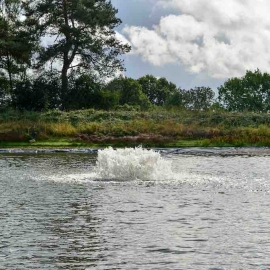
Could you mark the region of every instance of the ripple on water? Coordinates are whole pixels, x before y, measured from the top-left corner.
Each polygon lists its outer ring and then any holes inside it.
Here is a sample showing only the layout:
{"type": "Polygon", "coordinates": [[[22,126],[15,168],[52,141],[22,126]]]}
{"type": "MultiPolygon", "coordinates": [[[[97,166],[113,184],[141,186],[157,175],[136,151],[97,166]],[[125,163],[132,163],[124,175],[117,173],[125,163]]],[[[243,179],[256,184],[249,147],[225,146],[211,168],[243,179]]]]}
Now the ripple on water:
{"type": "Polygon", "coordinates": [[[269,170],[269,156],[235,156],[179,154],[162,155],[162,160],[171,162],[173,175],[170,179],[146,179],[142,180],[120,179],[105,180],[94,170],[97,159],[96,154],[71,154],[65,153],[28,155],[20,154],[0,155],[0,269],[113,269],[238,269],[252,270],[269,268],[270,241],[268,241],[270,214],[270,204],[268,199],[270,187],[269,170]]]}

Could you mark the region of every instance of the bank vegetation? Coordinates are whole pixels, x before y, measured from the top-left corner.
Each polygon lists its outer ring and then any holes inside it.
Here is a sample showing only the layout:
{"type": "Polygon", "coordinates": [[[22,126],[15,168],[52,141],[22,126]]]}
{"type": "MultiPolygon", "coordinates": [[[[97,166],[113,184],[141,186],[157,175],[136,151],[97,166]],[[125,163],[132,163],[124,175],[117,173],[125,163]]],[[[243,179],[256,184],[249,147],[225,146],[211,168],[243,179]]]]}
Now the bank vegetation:
{"type": "Polygon", "coordinates": [[[41,113],[39,112],[20,112],[11,110],[0,113],[0,146],[44,146],[48,145],[57,146],[101,146],[105,145],[126,146],[133,146],[137,145],[161,147],[206,146],[270,146],[270,114],[216,111],[205,111],[203,112],[180,110],[175,109],[167,110],[161,108],[145,112],[139,111],[126,111],[122,110],[109,111],[89,109],[66,112],[55,110],[41,113]]]}

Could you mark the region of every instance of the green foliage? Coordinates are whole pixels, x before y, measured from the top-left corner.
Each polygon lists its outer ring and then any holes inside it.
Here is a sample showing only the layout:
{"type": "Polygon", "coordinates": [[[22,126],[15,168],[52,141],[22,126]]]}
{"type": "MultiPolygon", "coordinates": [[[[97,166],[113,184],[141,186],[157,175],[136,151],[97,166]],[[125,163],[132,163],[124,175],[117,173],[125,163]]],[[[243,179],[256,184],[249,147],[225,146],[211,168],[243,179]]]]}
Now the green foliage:
{"type": "Polygon", "coordinates": [[[163,78],[159,78],[159,79],[151,75],[146,75],[146,76],[139,78],[138,81],[142,88],[143,93],[146,95],[152,104],[162,106],[160,105],[164,105],[168,98],[175,94],[177,92],[177,88],[175,84],[172,83],[167,81],[167,79],[163,78]]]}
{"type": "Polygon", "coordinates": [[[15,85],[14,90],[12,96],[12,101],[13,105],[16,109],[23,110],[34,110],[34,111],[38,110],[42,110],[45,106],[46,101],[44,99],[44,95],[42,91],[39,91],[41,89],[37,89],[38,91],[35,91],[33,84],[30,80],[24,80],[26,81],[17,82],[15,85]]]}
{"type": "Polygon", "coordinates": [[[104,90],[100,91],[100,97],[101,95],[100,103],[96,105],[99,109],[101,109],[108,110],[113,109],[117,107],[119,103],[119,93],[117,92],[111,92],[107,90],[104,90]]]}
{"type": "Polygon", "coordinates": [[[150,108],[151,104],[149,100],[146,95],[142,92],[142,88],[140,84],[136,80],[129,78],[124,78],[120,77],[122,78],[117,78],[111,81],[106,87],[107,91],[108,90],[112,93],[119,93],[119,105],[125,105],[125,104],[133,106],[139,105],[140,106],[142,110],[146,110],[150,108]]]}
{"type": "Polygon", "coordinates": [[[195,87],[194,89],[186,90],[180,89],[168,98],[168,99],[166,103],[167,106],[176,106],[189,110],[208,110],[212,106],[214,97],[215,95],[214,91],[211,88],[207,87],[195,87]]]}
{"type": "Polygon", "coordinates": [[[9,86],[8,81],[4,73],[0,72],[0,108],[3,107],[5,107],[7,105],[8,99],[7,92],[8,94],[8,88],[9,86]]]}
{"type": "Polygon", "coordinates": [[[179,88],[177,92],[173,93],[171,96],[170,95],[166,101],[166,107],[174,107],[185,108],[185,100],[184,96],[186,91],[179,88]]]}
{"type": "Polygon", "coordinates": [[[89,108],[102,109],[107,110],[112,109],[119,104],[119,92],[111,92],[107,90],[102,90],[102,85],[97,81],[95,77],[90,74],[84,74],[78,77],[74,74],[76,76],[71,76],[69,86],[69,91],[66,97],[66,105],[68,110],[89,109],[89,108]]]}
{"type": "Polygon", "coordinates": [[[28,110],[39,111],[57,108],[60,106],[60,83],[58,77],[53,74],[55,73],[44,73],[36,79],[28,79],[21,81],[16,82],[12,95],[12,103],[14,107],[20,110],[28,110]]]}
{"type": "Polygon", "coordinates": [[[215,95],[214,91],[211,88],[207,87],[196,87],[193,89],[191,89],[182,94],[184,95],[184,102],[185,106],[187,109],[196,110],[206,110],[210,108],[213,102],[213,99],[215,95]]]}
{"type": "Polygon", "coordinates": [[[140,111],[140,106],[136,105],[131,105],[125,104],[123,105],[119,105],[115,107],[115,110],[120,111],[134,111],[132,112],[140,111]]]}
{"type": "Polygon", "coordinates": [[[91,75],[85,74],[78,77],[74,76],[73,75],[70,79],[69,90],[67,95],[66,96],[66,108],[70,110],[94,108],[98,106],[101,102],[100,87],[100,85],[94,81],[94,79],[91,75]]]}
{"type": "Polygon", "coordinates": [[[227,110],[232,111],[245,111],[262,112],[266,112],[270,110],[270,75],[257,70],[255,72],[247,71],[245,76],[241,78],[232,78],[226,81],[223,86],[218,88],[219,94],[219,101],[227,110]]]}
{"type": "Polygon", "coordinates": [[[16,0],[1,0],[0,3],[0,70],[4,71],[4,73],[8,79],[9,83],[8,88],[9,95],[13,90],[13,85],[15,80],[25,75],[27,66],[30,65],[30,61],[32,56],[33,49],[35,45],[35,39],[30,36],[29,28],[27,28],[22,19],[21,13],[23,8],[23,4],[22,1],[16,0]]]}

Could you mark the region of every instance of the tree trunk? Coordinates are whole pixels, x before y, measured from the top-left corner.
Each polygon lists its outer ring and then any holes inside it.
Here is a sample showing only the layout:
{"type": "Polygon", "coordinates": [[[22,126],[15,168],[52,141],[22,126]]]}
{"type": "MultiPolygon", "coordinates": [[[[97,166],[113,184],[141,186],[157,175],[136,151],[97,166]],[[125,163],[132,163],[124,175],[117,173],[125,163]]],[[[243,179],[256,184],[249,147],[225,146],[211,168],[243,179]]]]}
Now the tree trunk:
{"type": "MultiPolygon", "coordinates": [[[[70,67],[70,66],[74,59],[79,45],[77,42],[73,48],[72,47],[72,42],[69,28],[69,20],[67,10],[67,4],[66,0],[62,0],[63,10],[63,15],[65,23],[66,30],[62,33],[64,34],[66,39],[65,44],[65,46],[63,56],[63,62],[61,79],[62,81],[61,97],[62,105],[62,110],[67,110],[68,108],[68,102],[67,98],[68,94],[68,71],[70,67]]],[[[74,26],[74,22],[72,22],[73,24],[74,26]]]]}
{"type": "MultiPolygon", "coordinates": [[[[69,34],[65,33],[63,34],[66,36],[66,40],[65,49],[63,57],[63,64],[62,69],[61,80],[62,84],[61,91],[62,110],[66,110],[67,108],[67,104],[68,84],[68,71],[70,64],[68,56],[69,50],[70,50],[69,46],[69,38],[70,40],[69,34]]],[[[67,6],[66,0],[62,0],[63,11],[63,15],[65,23],[65,25],[68,29],[69,23],[68,25],[67,6]]]]}
{"type": "Polygon", "coordinates": [[[63,65],[61,77],[62,86],[61,87],[61,92],[60,96],[62,104],[61,107],[62,110],[66,110],[67,108],[67,102],[68,86],[68,74],[67,76],[68,70],[68,66],[64,65],[63,65]]]}
{"type": "Polygon", "coordinates": [[[11,95],[12,93],[13,88],[12,73],[12,67],[11,60],[9,54],[7,54],[7,68],[9,79],[9,89],[10,87],[9,91],[11,95]]]}

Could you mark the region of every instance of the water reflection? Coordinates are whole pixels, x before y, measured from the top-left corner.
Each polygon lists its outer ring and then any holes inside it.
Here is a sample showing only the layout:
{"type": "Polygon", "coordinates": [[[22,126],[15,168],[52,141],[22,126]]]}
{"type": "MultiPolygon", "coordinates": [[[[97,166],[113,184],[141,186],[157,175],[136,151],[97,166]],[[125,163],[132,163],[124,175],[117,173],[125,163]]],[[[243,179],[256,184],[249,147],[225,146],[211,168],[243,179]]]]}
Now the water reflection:
{"type": "Polygon", "coordinates": [[[96,206],[88,203],[88,202],[81,204],[77,202],[74,202],[66,206],[69,210],[68,213],[63,213],[52,219],[50,229],[52,234],[58,237],[59,241],[59,248],[61,249],[61,253],[54,257],[55,266],[62,267],[65,269],[71,265],[82,266],[96,266],[95,262],[100,259],[96,253],[100,250],[104,243],[98,234],[97,229],[100,226],[101,220],[93,216],[92,215],[96,206]]]}

